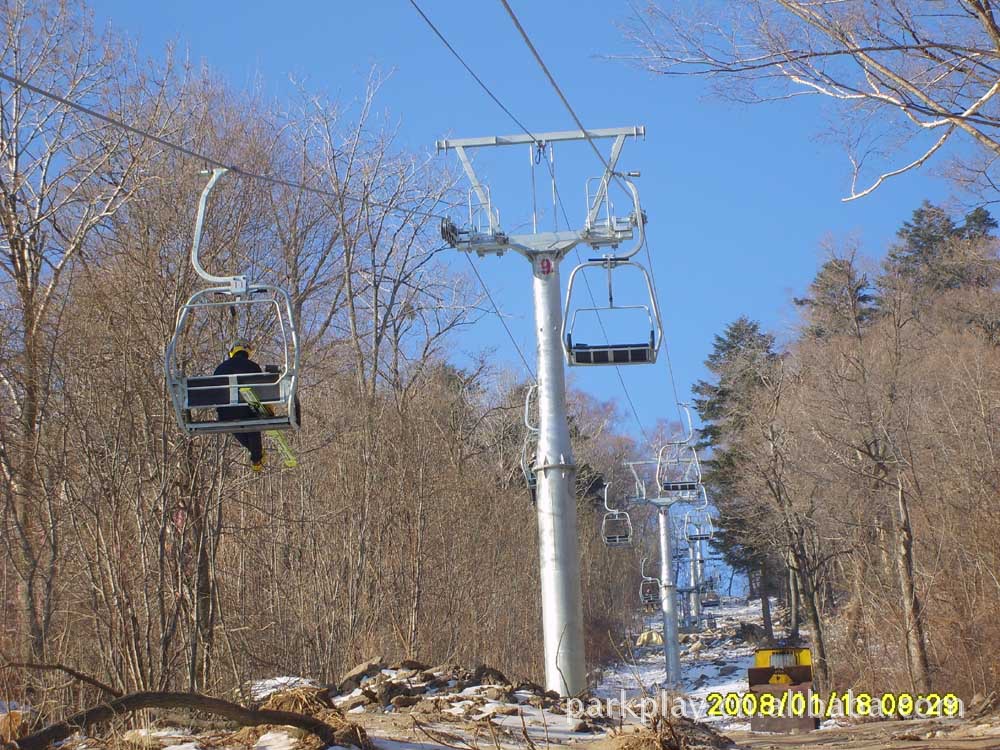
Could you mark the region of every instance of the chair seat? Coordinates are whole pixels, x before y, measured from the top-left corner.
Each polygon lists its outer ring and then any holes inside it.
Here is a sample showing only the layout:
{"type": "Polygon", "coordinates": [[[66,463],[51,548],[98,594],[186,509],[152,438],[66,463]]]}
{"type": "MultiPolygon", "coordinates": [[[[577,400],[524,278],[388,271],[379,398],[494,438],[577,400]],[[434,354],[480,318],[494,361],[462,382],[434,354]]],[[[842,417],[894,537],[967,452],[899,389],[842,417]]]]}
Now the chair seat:
{"type": "Polygon", "coordinates": [[[633,344],[615,344],[593,345],[574,343],[569,350],[571,364],[582,365],[610,365],[643,364],[651,363],[654,359],[654,349],[648,342],[633,344]]]}
{"type": "Polygon", "coordinates": [[[697,492],[699,488],[699,484],[696,482],[663,482],[660,487],[664,493],[686,493],[697,492]]]}

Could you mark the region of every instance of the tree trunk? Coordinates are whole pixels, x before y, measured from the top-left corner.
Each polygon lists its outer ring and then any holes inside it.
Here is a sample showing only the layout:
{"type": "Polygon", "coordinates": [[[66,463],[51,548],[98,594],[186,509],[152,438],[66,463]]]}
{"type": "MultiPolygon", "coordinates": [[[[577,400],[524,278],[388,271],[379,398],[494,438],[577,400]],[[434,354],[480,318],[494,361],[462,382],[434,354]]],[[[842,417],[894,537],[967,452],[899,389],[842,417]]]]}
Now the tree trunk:
{"type": "Polygon", "coordinates": [[[760,581],[759,592],[761,601],[761,605],[764,633],[768,641],[774,641],[773,625],[770,607],[769,596],[769,588],[767,584],[767,569],[766,562],[762,562],[760,568],[760,581]]]}
{"type": "Polygon", "coordinates": [[[788,634],[789,639],[795,641],[799,639],[800,619],[800,605],[797,578],[794,568],[789,567],[788,572],[788,601],[789,611],[788,634]]]}
{"type": "Polygon", "coordinates": [[[819,595],[808,569],[804,565],[804,555],[801,550],[793,550],[796,568],[795,577],[798,584],[800,602],[804,610],[805,622],[809,633],[813,671],[814,692],[829,690],[830,682],[824,634],[820,612],[819,595]]]}
{"type": "Polygon", "coordinates": [[[929,693],[931,685],[926,647],[921,614],[921,608],[914,579],[912,546],[913,540],[907,501],[901,478],[897,477],[898,521],[897,555],[896,560],[901,589],[908,662],[912,690],[921,693],[929,693]]]}

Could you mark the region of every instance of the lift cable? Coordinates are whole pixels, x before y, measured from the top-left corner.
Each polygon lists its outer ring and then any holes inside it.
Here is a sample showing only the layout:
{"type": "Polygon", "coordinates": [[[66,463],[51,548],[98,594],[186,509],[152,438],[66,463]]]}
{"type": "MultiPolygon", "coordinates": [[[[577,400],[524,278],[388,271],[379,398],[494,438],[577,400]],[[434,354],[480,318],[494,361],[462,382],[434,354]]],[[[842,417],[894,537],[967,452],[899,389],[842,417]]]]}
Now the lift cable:
{"type": "MultiPolygon", "coordinates": [[[[634,419],[643,438],[644,442],[651,445],[649,437],[628,388],[620,366],[615,365],[614,369],[634,419]]],[[[597,307],[596,298],[589,278],[586,274],[582,274],[586,290],[593,306],[597,307]]],[[[569,219],[560,192],[556,186],[555,191],[557,200],[565,222],[569,225],[569,219]]],[[[611,341],[599,311],[595,311],[599,327],[606,341],[611,341]]],[[[573,248],[579,265],[583,260],[578,248],[573,248]]]]}
{"type": "Polygon", "coordinates": [[[121,120],[97,111],[79,103],[32,84],[16,76],[0,71],[0,78],[20,87],[111,125],[157,143],[169,149],[201,161],[208,165],[226,169],[245,178],[273,184],[322,196],[336,198],[346,198],[352,201],[384,209],[391,213],[403,214],[409,217],[415,216],[442,219],[446,216],[416,209],[407,209],[347,195],[342,195],[332,191],[286,180],[275,176],[256,173],[228,164],[129,124],[121,120]]]}
{"type": "MultiPolygon", "coordinates": [[[[433,32],[485,92],[518,127],[536,144],[541,143],[535,136],[492,91],[423,11],[415,0],[410,0],[411,4],[433,32]]],[[[614,366],[627,402],[645,442],[649,443],[649,439],[619,366],[614,366]]],[[[553,187],[566,225],[571,226],[570,221],[554,178],[551,165],[548,161],[543,159],[553,181],[553,187]]],[[[592,303],[596,305],[596,299],[592,290],[589,278],[583,277],[592,303]]],[[[504,325],[513,343],[514,338],[494,302],[494,308],[504,325]]],[[[599,312],[596,313],[603,336],[608,339],[607,332],[599,312]]],[[[492,297],[473,263],[471,264],[492,302],[492,297]]],[[[518,347],[518,353],[527,368],[527,360],[518,347]]],[[[583,262],[577,248],[576,253],[578,261],[583,262]]],[[[593,142],[588,138],[588,142],[593,142]]]]}
{"type": "Polygon", "coordinates": [[[411,4],[432,31],[466,70],[483,90],[519,128],[536,143],[540,142],[507,107],[501,101],[463,58],[421,8],[415,0],[409,0],[411,4]]]}
{"type": "MultiPolygon", "coordinates": [[[[601,163],[621,187],[622,182],[619,176],[610,170],[610,165],[588,132],[574,109],[540,54],[507,0],[500,0],[527,47],[536,61],[577,126],[582,131],[595,154],[601,163]]],[[[647,242],[645,250],[649,268],[653,293],[658,296],[653,259],[647,242]]],[[[665,346],[665,351],[679,419],[683,421],[677,396],[677,391],[673,375],[673,370],[669,355],[669,351],[665,346]]]]}
{"type": "Polygon", "coordinates": [[[495,313],[503,326],[523,365],[530,377],[532,381],[537,380],[535,374],[506,321],[506,319],[499,308],[489,288],[474,262],[468,253],[463,253],[492,305],[495,313]]]}

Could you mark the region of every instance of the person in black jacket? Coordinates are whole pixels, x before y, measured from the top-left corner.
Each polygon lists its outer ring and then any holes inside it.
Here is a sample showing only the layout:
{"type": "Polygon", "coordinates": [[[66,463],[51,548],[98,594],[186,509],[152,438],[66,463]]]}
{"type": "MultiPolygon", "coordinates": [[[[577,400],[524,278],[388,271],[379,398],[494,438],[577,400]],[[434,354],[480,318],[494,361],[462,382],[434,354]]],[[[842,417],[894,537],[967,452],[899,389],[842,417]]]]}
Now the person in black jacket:
{"type": "MultiPolygon", "coordinates": [[[[225,375],[263,372],[261,367],[250,358],[251,351],[247,342],[243,340],[235,340],[231,346],[228,358],[221,363],[215,370],[214,375],[225,375]]],[[[252,471],[259,472],[264,468],[265,456],[263,449],[261,432],[239,432],[233,434],[237,441],[249,451],[252,471]]],[[[227,420],[253,419],[256,415],[248,405],[221,407],[217,409],[219,420],[227,420]]]]}

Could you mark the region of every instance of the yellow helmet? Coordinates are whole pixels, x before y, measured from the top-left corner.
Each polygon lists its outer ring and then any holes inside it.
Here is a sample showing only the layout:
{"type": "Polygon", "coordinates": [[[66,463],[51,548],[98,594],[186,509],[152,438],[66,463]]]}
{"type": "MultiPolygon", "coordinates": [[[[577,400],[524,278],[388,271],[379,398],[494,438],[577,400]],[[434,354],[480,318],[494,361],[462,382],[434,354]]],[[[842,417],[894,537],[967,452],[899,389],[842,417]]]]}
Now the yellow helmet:
{"type": "Polygon", "coordinates": [[[238,352],[243,351],[249,356],[253,353],[248,342],[242,339],[235,339],[231,345],[229,351],[229,357],[231,358],[235,356],[238,352]]]}

